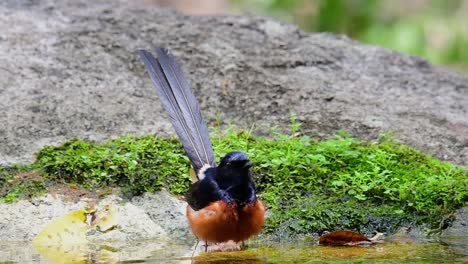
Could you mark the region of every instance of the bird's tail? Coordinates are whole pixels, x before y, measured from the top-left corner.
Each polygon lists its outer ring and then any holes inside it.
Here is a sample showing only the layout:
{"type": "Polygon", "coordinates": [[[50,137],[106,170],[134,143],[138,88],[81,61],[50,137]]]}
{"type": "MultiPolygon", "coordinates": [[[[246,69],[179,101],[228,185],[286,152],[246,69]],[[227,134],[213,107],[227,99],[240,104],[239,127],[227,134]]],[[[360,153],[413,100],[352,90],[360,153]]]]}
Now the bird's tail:
{"type": "Polygon", "coordinates": [[[197,173],[204,165],[215,166],[215,160],[207,126],[203,118],[197,101],[191,90],[189,83],[182,70],[176,61],[173,55],[168,53],[167,49],[156,48],[157,59],[149,52],[145,50],[140,50],[139,54],[143,61],[156,89],[160,99],[165,109],[168,113],[174,128],[185,149],[186,153],[197,173]]]}

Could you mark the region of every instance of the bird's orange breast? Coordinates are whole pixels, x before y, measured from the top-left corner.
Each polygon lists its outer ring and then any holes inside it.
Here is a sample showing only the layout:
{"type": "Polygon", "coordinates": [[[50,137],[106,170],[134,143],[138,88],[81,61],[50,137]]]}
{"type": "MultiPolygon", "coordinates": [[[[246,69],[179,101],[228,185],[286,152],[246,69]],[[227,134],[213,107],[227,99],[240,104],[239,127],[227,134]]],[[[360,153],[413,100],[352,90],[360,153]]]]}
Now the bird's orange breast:
{"type": "Polygon", "coordinates": [[[257,201],[242,208],[238,208],[237,205],[233,205],[227,204],[223,201],[217,201],[200,210],[196,211],[189,206],[187,206],[187,218],[194,234],[200,239],[212,242],[224,242],[230,240],[237,242],[246,240],[250,237],[259,233],[264,225],[264,216],[265,210],[261,201],[257,200],[257,201]]]}

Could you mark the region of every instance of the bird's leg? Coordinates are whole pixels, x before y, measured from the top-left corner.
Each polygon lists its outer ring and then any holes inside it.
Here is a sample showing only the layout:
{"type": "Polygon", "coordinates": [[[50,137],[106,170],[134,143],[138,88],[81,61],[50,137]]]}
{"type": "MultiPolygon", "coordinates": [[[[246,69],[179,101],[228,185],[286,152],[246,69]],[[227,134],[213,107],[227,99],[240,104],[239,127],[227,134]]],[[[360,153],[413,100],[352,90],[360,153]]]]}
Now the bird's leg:
{"type": "Polygon", "coordinates": [[[241,241],[241,247],[242,249],[245,248],[245,241],[241,241]]]}
{"type": "Polygon", "coordinates": [[[194,249],[195,250],[193,250],[191,258],[193,262],[193,258],[195,254],[195,253],[197,250],[200,240],[198,238],[194,249]]]}
{"type": "Polygon", "coordinates": [[[208,250],[208,242],[209,241],[205,240],[205,252],[209,251],[208,250]]]}

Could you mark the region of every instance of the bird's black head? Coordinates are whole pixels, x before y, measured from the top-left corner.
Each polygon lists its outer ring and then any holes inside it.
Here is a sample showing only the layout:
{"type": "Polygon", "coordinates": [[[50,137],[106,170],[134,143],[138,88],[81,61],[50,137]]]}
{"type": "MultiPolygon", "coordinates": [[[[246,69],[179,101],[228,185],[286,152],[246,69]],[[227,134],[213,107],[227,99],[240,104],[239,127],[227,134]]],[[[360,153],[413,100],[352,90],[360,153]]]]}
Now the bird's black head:
{"type": "Polygon", "coordinates": [[[221,160],[219,167],[222,168],[229,168],[237,170],[249,169],[252,165],[252,164],[245,153],[238,151],[234,151],[225,155],[221,160]]]}
{"type": "Polygon", "coordinates": [[[256,199],[255,187],[250,176],[250,168],[252,164],[245,153],[239,151],[235,151],[227,154],[222,158],[220,164],[217,168],[216,182],[218,183],[219,188],[227,192],[231,198],[236,201],[238,205],[242,207],[246,204],[250,203],[256,199]]]}
{"type": "Polygon", "coordinates": [[[232,187],[238,185],[245,185],[251,181],[250,176],[250,168],[252,164],[245,153],[239,151],[235,151],[227,154],[222,158],[220,164],[217,169],[217,181],[221,188],[228,188],[228,186],[232,187]]]}

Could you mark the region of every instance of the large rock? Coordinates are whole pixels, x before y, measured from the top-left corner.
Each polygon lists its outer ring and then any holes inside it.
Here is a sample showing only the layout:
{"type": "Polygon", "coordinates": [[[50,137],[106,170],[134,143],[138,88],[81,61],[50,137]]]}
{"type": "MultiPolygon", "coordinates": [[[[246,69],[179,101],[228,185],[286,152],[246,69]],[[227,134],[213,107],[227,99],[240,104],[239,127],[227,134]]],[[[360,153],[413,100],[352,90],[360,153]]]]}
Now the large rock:
{"type": "Polygon", "coordinates": [[[155,239],[167,242],[172,241],[183,242],[188,245],[192,245],[194,240],[185,217],[185,202],[178,200],[164,190],[153,194],[147,194],[134,198],[130,201],[123,201],[118,196],[110,195],[100,201],[94,201],[90,199],[84,198],[77,202],[67,201],[67,197],[49,195],[34,198],[29,201],[23,200],[10,204],[0,203],[0,212],[7,212],[0,215],[0,241],[30,241],[53,219],[75,210],[82,209],[91,203],[97,202],[98,213],[106,205],[112,206],[116,211],[118,226],[110,231],[104,233],[100,232],[90,233],[88,239],[101,241],[106,240],[129,242],[128,241],[155,239]]]}
{"type": "MultiPolygon", "coordinates": [[[[115,211],[115,226],[105,232],[100,232],[95,228],[91,228],[86,237],[89,243],[81,248],[77,248],[82,244],[73,246],[73,251],[99,259],[111,259],[120,261],[142,259],[157,256],[162,259],[174,257],[189,257],[193,254],[195,238],[191,233],[186,219],[184,215],[186,204],[163,190],[154,194],[148,194],[125,201],[113,194],[100,201],[83,198],[76,202],[70,201],[65,197],[60,195],[54,196],[50,194],[34,198],[29,201],[24,200],[9,204],[0,203],[0,251],[0,261],[15,261],[20,263],[41,261],[49,255],[43,252],[39,255],[30,242],[40,231],[54,219],[62,216],[74,210],[82,209],[95,202],[99,213],[106,206],[111,206],[115,211]]],[[[67,254],[66,250],[58,245],[54,245],[50,248],[57,248],[56,254],[67,254]]],[[[66,241],[65,245],[75,241],[66,241]]]]}
{"type": "Polygon", "coordinates": [[[208,120],[214,120],[219,113],[223,121],[228,121],[248,129],[254,122],[260,133],[267,131],[270,124],[284,131],[288,129],[290,112],[295,113],[303,124],[303,133],[321,137],[332,135],[339,129],[344,129],[359,137],[374,138],[384,131],[392,130],[401,141],[443,159],[468,166],[468,77],[433,66],[424,60],[356,42],[343,36],[304,33],[294,26],[282,24],[269,19],[240,17],[188,17],[136,1],[116,0],[112,1],[58,0],[2,0],[0,7],[0,164],[31,161],[35,152],[46,144],[58,144],[73,137],[103,140],[124,134],[173,133],[151,84],[135,51],[157,45],[169,47],[178,57],[190,79],[208,120]]]}
{"type": "Polygon", "coordinates": [[[440,240],[451,248],[455,252],[461,256],[461,259],[457,259],[457,261],[468,262],[468,251],[467,253],[468,245],[468,207],[464,207],[456,211],[452,217],[454,217],[451,227],[443,231],[440,237],[440,240]]]}

